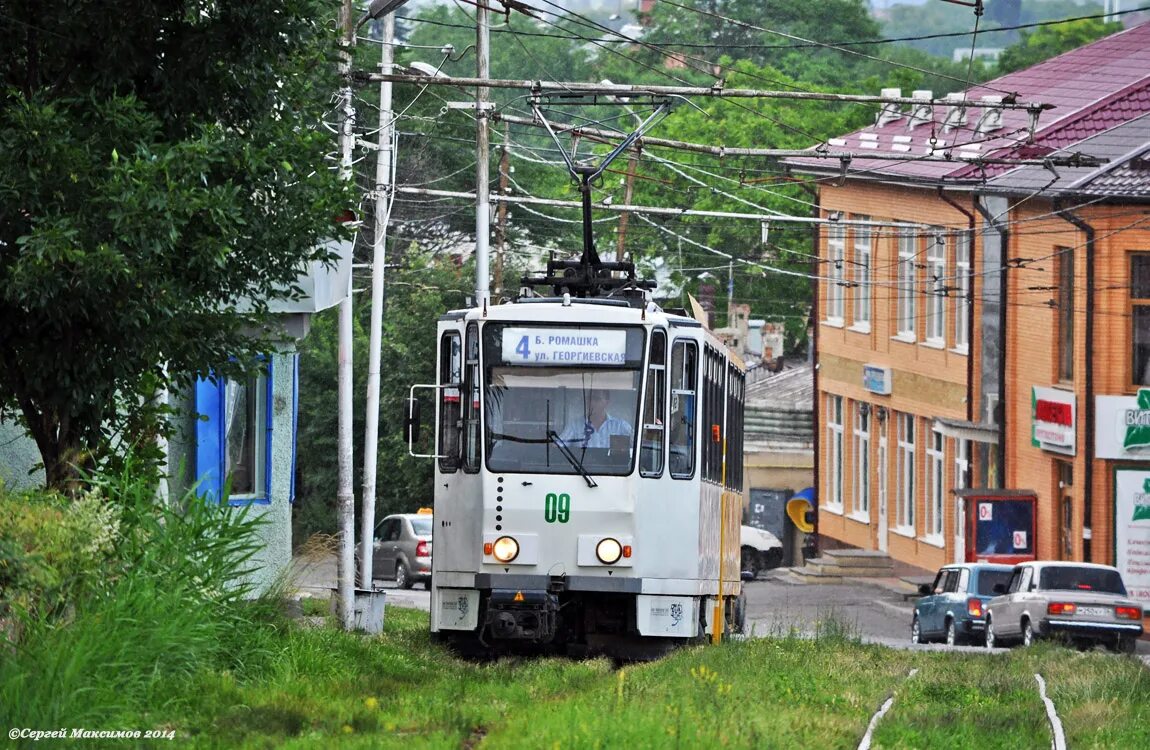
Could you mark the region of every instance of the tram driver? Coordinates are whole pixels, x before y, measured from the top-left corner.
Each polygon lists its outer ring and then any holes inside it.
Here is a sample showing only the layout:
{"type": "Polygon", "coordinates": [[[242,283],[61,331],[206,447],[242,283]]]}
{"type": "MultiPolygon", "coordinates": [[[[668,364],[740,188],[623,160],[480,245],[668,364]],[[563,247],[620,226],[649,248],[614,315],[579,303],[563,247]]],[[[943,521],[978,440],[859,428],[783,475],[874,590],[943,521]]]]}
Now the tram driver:
{"type": "Polygon", "coordinates": [[[588,399],[586,419],[569,423],[560,436],[561,441],[570,446],[581,448],[599,448],[608,449],[612,447],[612,437],[619,436],[630,438],[634,429],[630,423],[609,413],[610,393],[607,389],[591,389],[588,399]]]}

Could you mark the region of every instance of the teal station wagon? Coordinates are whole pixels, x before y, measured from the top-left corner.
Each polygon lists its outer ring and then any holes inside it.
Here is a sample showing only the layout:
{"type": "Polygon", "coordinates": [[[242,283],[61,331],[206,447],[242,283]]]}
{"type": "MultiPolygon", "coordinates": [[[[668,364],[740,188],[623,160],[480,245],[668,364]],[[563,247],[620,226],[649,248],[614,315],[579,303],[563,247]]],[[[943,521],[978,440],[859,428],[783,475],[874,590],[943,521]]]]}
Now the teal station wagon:
{"type": "Polygon", "coordinates": [[[985,637],[987,604],[994,595],[995,585],[1008,583],[1013,566],[987,563],[968,563],[945,566],[938,571],[933,584],[920,586],[921,597],[916,604],[911,627],[911,640],[916,643],[944,641],[950,646],[971,643],[981,643],[985,637]]]}

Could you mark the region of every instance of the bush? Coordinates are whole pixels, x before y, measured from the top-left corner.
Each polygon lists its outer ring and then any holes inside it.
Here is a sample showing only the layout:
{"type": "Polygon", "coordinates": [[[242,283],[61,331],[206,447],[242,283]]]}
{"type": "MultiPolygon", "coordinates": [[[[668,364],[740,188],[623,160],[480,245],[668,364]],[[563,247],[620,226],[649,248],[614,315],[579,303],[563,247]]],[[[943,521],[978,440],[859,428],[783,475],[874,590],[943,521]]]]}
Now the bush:
{"type": "Polygon", "coordinates": [[[130,463],[117,474],[91,478],[83,500],[70,504],[59,497],[32,493],[21,509],[13,496],[3,499],[18,521],[6,519],[0,535],[0,575],[14,578],[23,611],[19,644],[0,661],[0,725],[42,727],[72,725],[108,726],[118,719],[144,718],[147,713],[182,701],[179,684],[202,669],[258,670],[265,661],[269,626],[275,626],[277,602],[269,598],[250,601],[249,566],[260,542],[254,532],[259,521],[249,518],[245,509],[205,503],[192,492],[166,506],[157,501],[152,482],[133,476],[130,463]],[[29,539],[46,544],[43,548],[28,547],[29,539]],[[78,582],[82,572],[90,583],[78,582]]]}
{"type": "Polygon", "coordinates": [[[82,493],[73,501],[55,493],[40,491],[11,494],[0,488],[0,598],[16,617],[58,615],[67,603],[83,596],[86,589],[107,583],[110,563],[114,555],[120,522],[118,509],[107,502],[99,490],[93,489],[82,493]]]}

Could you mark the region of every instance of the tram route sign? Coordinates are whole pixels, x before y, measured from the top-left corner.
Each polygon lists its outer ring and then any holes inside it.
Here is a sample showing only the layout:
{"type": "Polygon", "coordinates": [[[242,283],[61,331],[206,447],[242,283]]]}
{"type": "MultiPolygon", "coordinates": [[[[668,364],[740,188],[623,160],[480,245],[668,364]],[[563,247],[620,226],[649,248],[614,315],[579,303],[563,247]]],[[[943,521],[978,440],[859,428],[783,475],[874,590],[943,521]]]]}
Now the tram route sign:
{"type": "Polygon", "coordinates": [[[571,365],[625,365],[627,337],[625,330],[611,329],[542,328],[519,328],[507,327],[502,330],[502,358],[505,363],[571,365]]]}

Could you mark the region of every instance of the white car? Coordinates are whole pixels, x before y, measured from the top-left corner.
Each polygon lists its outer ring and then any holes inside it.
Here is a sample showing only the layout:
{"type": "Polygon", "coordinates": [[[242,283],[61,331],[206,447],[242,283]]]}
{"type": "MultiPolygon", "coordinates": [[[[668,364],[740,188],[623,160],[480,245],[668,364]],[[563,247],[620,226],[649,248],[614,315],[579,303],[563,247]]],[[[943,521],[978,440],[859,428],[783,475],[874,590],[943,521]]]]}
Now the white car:
{"type": "Polygon", "coordinates": [[[762,571],[779,566],[782,562],[783,554],[783,548],[779,539],[769,531],[746,525],[742,525],[740,534],[741,556],[741,569],[746,580],[753,580],[762,571]]]}
{"type": "Polygon", "coordinates": [[[1118,570],[1111,566],[1086,563],[1035,561],[1015,565],[1008,583],[995,585],[996,596],[987,605],[987,647],[1003,646],[1015,641],[1029,647],[1036,639],[1059,636],[1080,645],[1099,643],[1126,653],[1134,653],[1137,639],[1143,634],[1143,610],[1140,604],[1130,598],[1118,570]]]}

